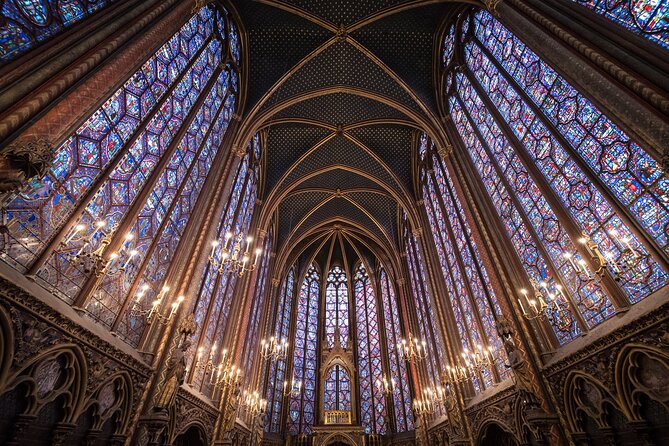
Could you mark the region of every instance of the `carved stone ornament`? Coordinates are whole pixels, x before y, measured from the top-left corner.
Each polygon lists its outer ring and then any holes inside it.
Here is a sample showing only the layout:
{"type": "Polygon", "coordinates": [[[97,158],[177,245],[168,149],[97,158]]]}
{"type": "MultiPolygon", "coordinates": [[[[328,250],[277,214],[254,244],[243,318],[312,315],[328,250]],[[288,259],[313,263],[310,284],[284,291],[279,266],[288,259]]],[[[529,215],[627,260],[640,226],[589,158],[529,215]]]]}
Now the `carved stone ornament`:
{"type": "Polygon", "coordinates": [[[18,141],[11,144],[0,152],[0,193],[16,192],[30,180],[35,177],[40,178],[44,176],[52,166],[53,160],[54,150],[51,144],[43,138],[32,138],[30,139],[18,141]]]}
{"type": "Polygon", "coordinates": [[[183,384],[186,372],[186,354],[191,345],[190,338],[185,338],[181,343],[181,345],[175,349],[169,361],[161,392],[154,407],[154,412],[168,412],[171,407],[173,407],[178,389],[183,384]]]}
{"type": "Polygon", "coordinates": [[[453,152],[453,147],[450,145],[448,145],[444,147],[440,146],[437,147],[437,152],[439,156],[441,159],[445,159],[449,157],[453,152]]]}
{"type": "Polygon", "coordinates": [[[497,7],[501,4],[503,0],[484,0],[484,3],[486,7],[492,14],[497,16],[498,14],[497,7]]]}

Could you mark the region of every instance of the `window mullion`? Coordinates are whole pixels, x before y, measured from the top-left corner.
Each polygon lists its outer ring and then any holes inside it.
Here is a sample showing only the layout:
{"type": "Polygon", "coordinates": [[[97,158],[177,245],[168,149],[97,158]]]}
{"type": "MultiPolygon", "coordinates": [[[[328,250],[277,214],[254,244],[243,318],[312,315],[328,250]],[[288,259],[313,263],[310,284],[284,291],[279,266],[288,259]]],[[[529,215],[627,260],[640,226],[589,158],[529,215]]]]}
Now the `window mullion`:
{"type": "MultiPolygon", "coordinates": [[[[112,326],[110,331],[115,331],[123,318],[135,292],[143,278],[143,276],[157,246],[161,239],[162,233],[171,221],[172,214],[180,198],[190,179],[195,166],[199,164],[200,157],[208,142],[210,134],[221,114],[226,107],[225,105],[228,96],[226,95],[221,104],[201,142],[196,153],[173,198],[160,225],[156,230],[150,245],[145,254],[131,285],[128,290],[123,305],[118,313],[112,326]]],[[[195,223],[189,217],[187,226],[195,223]]],[[[183,233],[187,231],[185,227],[183,233]]],[[[158,284],[153,284],[154,288],[158,284]]]]}
{"type": "MultiPolygon", "coordinates": [[[[455,96],[463,112],[486,153],[491,161],[491,165],[504,188],[508,192],[508,196],[517,210],[524,224],[528,231],[533,237],[533,246],[541,253],[544,260],[548,265],[555,276],[563,283],[567,282],[558,266],[554,263],[553,258],[549,255],[538,234],[529,219],[524,208],[514,193],[514,189],[511,188],[506,177],[499,167],[492,154],[487,142],[472,119],[468,110],[464,105],[463,101],[458,94],[455,96]]],[[[570,312],[578,324],[579,330],[583,333],[587,333],[589,329],[576,303],[573,299],[571,293],[566,293],[566,297],[570,312]]],[[[472,163],[474,161],[469,154],[472,163]]],[[[570,290],[569,286],[564,289],[570,290]]]]}
{"type": "Polygon", "coordinates": [[[166,90],[162,97],[144,117],[144,118],[121,149],[116,152],[100,174],[92,182],[84,193],[78,197],[77,204],[64,219],[64,225],[53,234],[28,269],[27,275],[36,275],[56,250],[64,238],[75,226],[93,197],[97,194],[99,187],[105,183],[132,147],[142,135],[151,121],[161,109],[165,102],[169,100],[176,88],[182,81],[186,74],[190,72],[196,62],[207,48],[213,39],[213,32],[207,38],[177,77],[166,90]]]}
{"type": "MultiPolygon", "coordinates": [[[[560,222],[565,228],[569,237],[572,241],[577,240],[582,236],[582,228],[562,202],[555,192],[546,182],[545,178],[536,165],[530,158],[523,144],[510,129],[507,122],[494,105],[471,71],[467,69],[465,74],[481,100],[485,105],[488,111],[523,164],[526,170],[539,188],[550,206],[556,214],[560,222]]],[[[629,302],[623,291],[606,269],[601,282],[605,291],[603,298],[610,297],[616,311],[624,311],[629,308],[629,302]]],[[[582,244],[573,242],[573,247],[579,254],[593,273],[598,270],[598,266],[582,244]]]]}
{"type": "Polygon", "coordinates": [[[491,53],[475,36],[474,40],[478,47],[487,57],[497,70],[531,109],[570,156],[587,178],[606,200],[610,202],[615,210],[615,214],[620,218],[628,229],[641,241],[646,245],[650,254],[665,270],[669,270],[669,258],[662,248],[657,244],[656,240],[649,236],[634,217],[629,212],[629,206],[624,206],[620,201],[601,180],[591,167],[575,149],[572,145],[546,116],[542,110],[526,92],[491,53]]]}

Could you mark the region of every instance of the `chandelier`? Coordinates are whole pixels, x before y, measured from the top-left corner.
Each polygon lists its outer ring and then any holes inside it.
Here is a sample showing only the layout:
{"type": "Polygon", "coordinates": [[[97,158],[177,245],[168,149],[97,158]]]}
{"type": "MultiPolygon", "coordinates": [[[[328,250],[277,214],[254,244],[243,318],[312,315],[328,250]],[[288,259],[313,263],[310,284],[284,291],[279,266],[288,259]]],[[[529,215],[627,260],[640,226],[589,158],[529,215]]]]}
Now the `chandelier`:
{"type": "Polygon", "coordinates": [[[145,295],[150,288],[149,284],[144,284],[139,290],[130,310],[130,316],[137,318],[146,318],[148,324],[151,324],[154,320],[158,320],[159,323],[164,324],[171,320],[184,300],[185,300],[185,296],[178,296],[171,305],[171,309],[168,315],[166,316],[162,314],[162,304],[168,300],[167,296],[170,289],[168,286],[164,286],[156,298],[152,303],[150,309],[144,309],[141,303],[145,295]]]}
{"type": "Polygon", "coordinates": [[[246,272],[255,270],[259,256],[262,252],[261,248],[255,249],[255,256],[252,263],[250,263],[250,253],[253,237],[249,236],[245,237],[242,232],[235,236],[230,232],[226,232],[223,242],[216,240],[212,242],[212,249],[209,257],[209,261],[212,266],[218,270],[220,275],[226,272],[235,273],[241,278],[246,272]]]}
{"type": "Polygon", "coordinates": [[[280,340],[278,337],[271,336],[269,340],[263,339],[261,340],[260,349],[261,358],[272,361],[282,360],[286,358],[288,350],[289,342],[284,338],[280,340]]]}
{"type": "Polygon", "coordinates": [[[620,280],[621,276],[636,265],[641,256],[634,248],[629,237],[621,236],[616,229],[611,229],[606,232],[610,235],[614,245],[619,249],[620,253],[619,259],[617,261],[613,254],[604,250],[584,231],[578,241],[583,246],[590,257],[595,268],[594,275],[590,270],[587,262],[578,253],[564,252],[562,257],[568,261],[577,276],[586,281],[601,280],[607,271],[616,280],[620,280]]]}
{"type": "Polygon", "coordinates": [[[395,381],[392,377],[389,381],[384,373],[381,378],[376,378],[376,385],[380,392],[385,396],[392,394],[394,390],[395,386],[395,381]]]}
{"type": "Polygon", "coordinates": [[[260,395],[258,391],[244,391],[242,397],[241,406],[253,419],[264,413],[267,407],[267,400],[260,398],[260,395]]]}
{"type": "Polygon", "coordinates": [[[406,361],[419,361],[425,358],[427,351],[427,344],[425,341],[419,342],[418,338],[414,337],[409,333],[408,339],[401,339],[401,341],[397,343],[397,347],[400,358],[406,361]]]}
{"type": "MultiPolygon", "coordinates": [[[[459,384],[470,380],[476,375],[481,373],[486,369],[494,366],[494,350],[491,346],[486,347],[478,343],[475,349],[471,350],[465,348],[454,365],[446,365],[445,370],[442,377],[446,386],[459,384]]],[[[443,388],[439,387],[435,387],[437,392],[440,388],[443,393],[443,388]]]]}
{"type": "Polygon", "coordinates": [[[302,391],[302,381],[293,379],[289,388],[289,383],[286,379],[283,384],[283,395],[287,397],[287,396],[291,396],[296,397],[300,395],[302,391]]]}
{"type": "Polygon", "coordinates": [[[214,388],[220,387],[225,388],[236,384],[240,381],[242,373],[241,369],[229,361],[227,348],[222,350],[220,360],[218,366],[214,363],[217,347],[215,343],[211,348],[206,361],[203,360],[204,347],[199,347],[197,351],[197,357],[195,365],[196,368],[202,370],[205,376],[209,373],[209,384],[214,386],[214,388]]]}
{"type": "Polygon", "coordinates": [[[117,225],[113,226],[106,232],[107,221],[99,221],[94,224],[90,234],[85,234],[86,224],[77,224],[60,243],[60,249],[66,249],[71,242],[83,242],[78,251],[67,256],[67,260],[72,264],[80,268],[86,274],[94,273],[96,277],[109,276],[114,276],[125,272],[130,262],[139,252],[131,247],[134,236],[131,232],[126,235],[119,250],[110,254],[107,259],[103,255],[106,249],[111,243],[117,225]],[[100,238],[100,245],[94,249],[95,238],[100,238]]]}
{"type": "MultiPolygon", "coordinates": [[[[543,281],[538,284],[531,279],[532,289],[532,295],[524,288],[519,290],[524,299],[517,299],[524,317],[528,320],[547,320],[561,328],[567,328],[571,323],[571,317],[568,309],[569,305],[568,298],[563,287],[551,279],[548,281],[543,281]],[[523,301],[526,302],[524,306],[523,301]]],[[[592,309],[595,304],[591,299],[583,299],[583,303],[587,308],[592,309]]]]}

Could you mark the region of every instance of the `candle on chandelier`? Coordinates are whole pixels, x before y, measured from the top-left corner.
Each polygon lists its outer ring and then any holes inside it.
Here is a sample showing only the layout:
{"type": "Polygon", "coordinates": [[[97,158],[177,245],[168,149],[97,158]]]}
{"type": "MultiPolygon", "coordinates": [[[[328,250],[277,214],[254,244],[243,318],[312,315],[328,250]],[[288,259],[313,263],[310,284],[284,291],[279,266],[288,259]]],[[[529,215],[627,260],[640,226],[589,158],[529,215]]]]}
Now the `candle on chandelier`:
{"type": "Polygon", "coordinates": [[[73,230],[70,235],[64,242],[65,245],[69,244],[78,233],[82,231],[85,227],[83,224],[77,224],[73,229],[73,230]]]}
{"type": "Polygon", "coordinates": [[[244,252],[246,258],[246,254],[248,254],[250,247],[251,243],[253,240],[254,239],[250,236],[247,236],[246,241],[245,251],[244,252]]]}
{"type": "Polygon", "coordinates": [[[217,247],[219,246],[219,242],[217,241],[213,241],[212,244],[212,249],[209,257],[211,258],[209,259],[213,259],[214,257],[215,252],[217,247]]]}
{"type": "Polygon", "coordinates": [[[119,257],[119,254],[115,252],[113,253],[111,253],[109,259],[108,264],[107,264],[109,268],[113,267],[119,257]]]}
{"type": "Polygon", "coordinates": [[[577,272],[579,272],[579,270],[575,263],[574,262],[572,254],[568,252],[564,252],[566,253],[563,253],[563,257],[568,260],[573,269],[577,272]]]}
{"type": "MultiPolygon", "coordinates": [[[[525,316],[527,315],[527,313],[522,303],[521,299],[517,299],[522,311],[525,316]]],[[[521,294],[523,295],[526,301],[528,301],[527,290],[523,288],[523,289],[520,290],[521,294]]]]}
{"type": "Polygon", "coordinates": [[[129,252],[129,255],[125,263],[123,264],[122,269],[124,269],[125,270],[134,256],[138,254],[138,252],[137,250],[133,250],[129,252]]]}
{"type": "Polygon", "coordinates": [[[634,257],[638,257],[638,255],[631,245],[631,239],[627,237],[623,237],[625,238],[622,238],[622,241],[625,245],[630,251],[633,255],[634,257]]]}
{"type": "Polygon", "coordinates": [[[105,225],[106,227],[106,221],[97,221],[95,225],[95,229],[91,234],[88,241],[91,242],[93,241],[95,236],[99,230],[101,230],[105,225]]]}

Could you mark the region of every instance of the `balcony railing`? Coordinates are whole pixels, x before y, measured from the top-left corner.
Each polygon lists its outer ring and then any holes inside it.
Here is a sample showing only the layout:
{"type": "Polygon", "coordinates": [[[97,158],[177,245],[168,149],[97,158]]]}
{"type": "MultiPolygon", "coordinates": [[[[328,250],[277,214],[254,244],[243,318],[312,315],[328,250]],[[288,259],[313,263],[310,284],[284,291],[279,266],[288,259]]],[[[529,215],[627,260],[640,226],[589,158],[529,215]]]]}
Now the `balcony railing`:
{"type": "Polygon", "coordinates": [[[342,411],[333,410],[329,411],[325,411],[325,425],[350,425],[352,422],[351,411],[342,411]]]}

